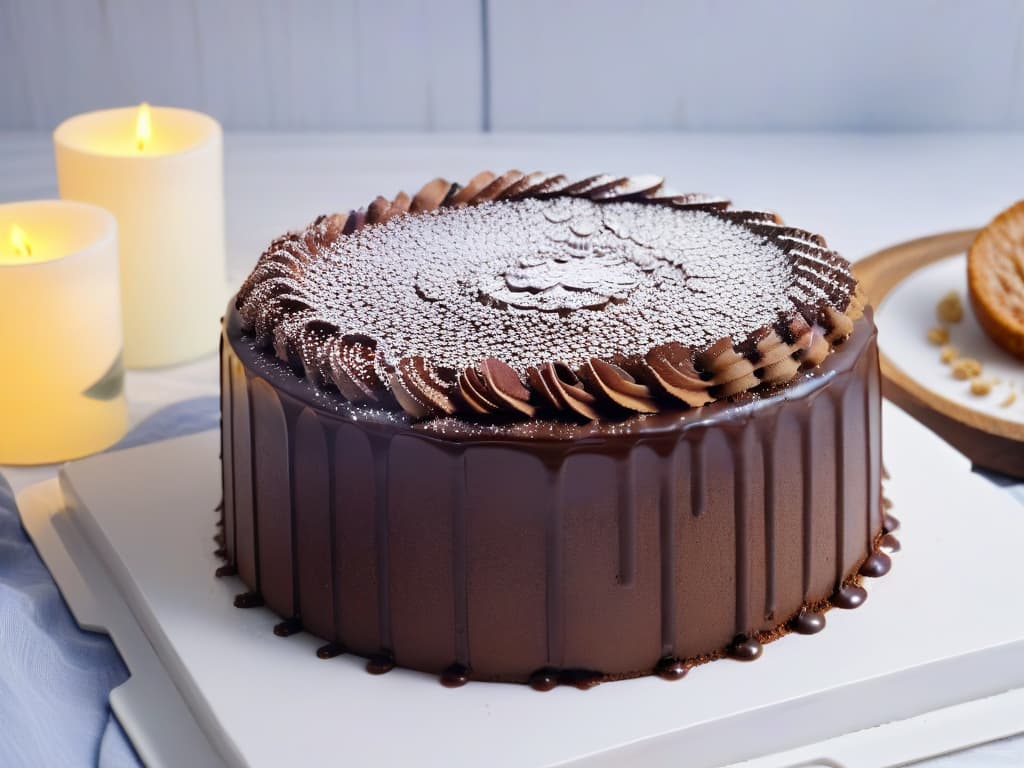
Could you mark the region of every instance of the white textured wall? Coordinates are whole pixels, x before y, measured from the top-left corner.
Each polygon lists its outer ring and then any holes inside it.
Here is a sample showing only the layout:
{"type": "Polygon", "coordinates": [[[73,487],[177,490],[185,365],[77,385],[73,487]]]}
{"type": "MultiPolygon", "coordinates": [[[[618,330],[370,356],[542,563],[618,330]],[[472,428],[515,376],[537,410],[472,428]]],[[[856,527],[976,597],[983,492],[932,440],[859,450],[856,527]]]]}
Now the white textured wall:
{"type": "Polygon", "coordinates": [[[371,129],[446,130],[511,129],[1024,128],[1024,2],[1017,0],[420,0],[0,0],[0,129],[49,129],[68,115],[85,110],[146,100],[203,109],[237,129],[371,129]]]}
{"type": "Polygon", "coordinates": [[[215,116],[231,129],[476,129],[481,122],[481,0],[87,0],[0,0],[0,128],[52,128],[66,116],[82,111],[142,101],[200,109],[215,116]]]}
{"type": "Polygon", "coordinates": [[[590,2],[586,0],[495,0],[491,1],[493,126],[503,128],[529,128],[541,120],[552,127],[661,128],[1024,128],[1024,3],[1019,0],[741,0],[590,2]]]}

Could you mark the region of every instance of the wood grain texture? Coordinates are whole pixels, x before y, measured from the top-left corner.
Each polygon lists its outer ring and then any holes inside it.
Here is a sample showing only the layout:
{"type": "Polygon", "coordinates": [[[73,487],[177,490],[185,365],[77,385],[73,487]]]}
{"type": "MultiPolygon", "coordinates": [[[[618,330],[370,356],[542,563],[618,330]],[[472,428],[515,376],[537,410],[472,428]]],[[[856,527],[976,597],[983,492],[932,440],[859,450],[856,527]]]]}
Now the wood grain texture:
{"type": "MultiPolygon", "coordinates": [[[[884,353],[884,343],[879,358],[883,381],[883,394],[946,440],[979,466],[1001,472],[1024,480],[1024,428],[1018,423],[988,415],[946,398],[925,387],[884,353]]],[[[895,286],[915,271],[942,259],[962,253],[969,248],[978,231],[971,229],[922,238],[891,247],[865,258],[854,265],[854,271],[868,296],[870,304],[877,307],[895,286]]]]}
{"type": "Polygon", "coordinates": [[[261,0],[192,0],[188,2],[157,0],[2,0],[0,12],[0,129],[50,129],[74,113],[143,101],[199,109],[215,116],[229,128],[289,130],[325,129],[477,130],[481,123],[481,17],[479,0],[341,0],[337,2],[261,0]]]}

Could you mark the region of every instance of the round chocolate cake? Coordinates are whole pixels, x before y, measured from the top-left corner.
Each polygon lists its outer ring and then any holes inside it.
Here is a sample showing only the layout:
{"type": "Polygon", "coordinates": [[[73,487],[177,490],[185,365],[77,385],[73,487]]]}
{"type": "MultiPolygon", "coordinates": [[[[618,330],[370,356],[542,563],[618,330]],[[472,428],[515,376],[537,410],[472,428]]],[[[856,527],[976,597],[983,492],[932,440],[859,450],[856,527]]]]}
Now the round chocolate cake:
{"type": "Polygon", "coordinates": [[[856,607],[866,598],[859,577],[885,574],[890,560],[880,548],[889,523],[881,507],[880,396],[875,331],[848,265],[817,235],[784,225],[773,213],[731,210],[726,199],[669,191],[660,178],[509,173],[481,173],[463,185],[437,178],[412,197],[378,198],[365,209],[325,217],[272,243],[227,310],[222,343],[223,557],[249,588],[235,604],[268,606],[283,617],[277,634],[306,630],[327,640],[320,656],[349,652],[368,657],[371,672],[398,665],[439,674],[450,685],[471,679],[581,685],[656,672],[677,678],[694,664],[724,655],[756,659],[764,642],[790,630],[812,633],[824,627],[824,609],[856,607]]]}

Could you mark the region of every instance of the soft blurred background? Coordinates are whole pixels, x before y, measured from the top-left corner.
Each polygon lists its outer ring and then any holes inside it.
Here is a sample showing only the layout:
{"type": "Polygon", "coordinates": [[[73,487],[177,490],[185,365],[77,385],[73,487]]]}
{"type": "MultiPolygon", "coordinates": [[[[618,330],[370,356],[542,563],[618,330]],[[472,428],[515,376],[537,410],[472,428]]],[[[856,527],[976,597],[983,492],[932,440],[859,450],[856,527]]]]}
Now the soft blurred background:
{"type": "Polygon", "coordinates": [[[335,0],[190,0],[2,0],[0,14],[0,130],[50,129],[70,114],[143,101],[194,108],[214,115],[229,130],[375,130],[428,131],[589,130],[939,130],[1024,128],[1024,4],[1013,0],[860,0],[692,1],[654,0],[335,0]]]}

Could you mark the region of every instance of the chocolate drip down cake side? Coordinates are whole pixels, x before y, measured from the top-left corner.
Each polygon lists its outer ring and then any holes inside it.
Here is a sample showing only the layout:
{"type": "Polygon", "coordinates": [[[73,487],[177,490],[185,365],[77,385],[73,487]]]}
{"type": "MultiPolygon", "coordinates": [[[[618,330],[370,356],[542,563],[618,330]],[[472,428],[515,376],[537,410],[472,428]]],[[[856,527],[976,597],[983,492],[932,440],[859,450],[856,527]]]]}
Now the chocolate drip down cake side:
{"type": "Polygon", "coordinates": [[[396,665],[437,674],[450,686],[469,679],[579,685],[649,674],[680,678],[692,665],[723,656],[756,659],[764,643],[788,631],[817,632],[829,607],[853,608],[866,598],[860,577],[884,575],[895,543],[881,497],[880,388],[874,325],[846,261],[828,249],[822,237],[783,224],[773,213],[731,210],[726,199],[669,191],[658,178],[509,173],[481,173],[462,185],[437,178],[414,196],[377,197],[366,209],[327,216],[272,243],[227,309],[222,338],[223,573],[236,573],[249,589],[235,604],[267,606],[283,618],[278,635],[304,630],[326,640],[318,654],[358,653],[378,672],[396,665]]]}

